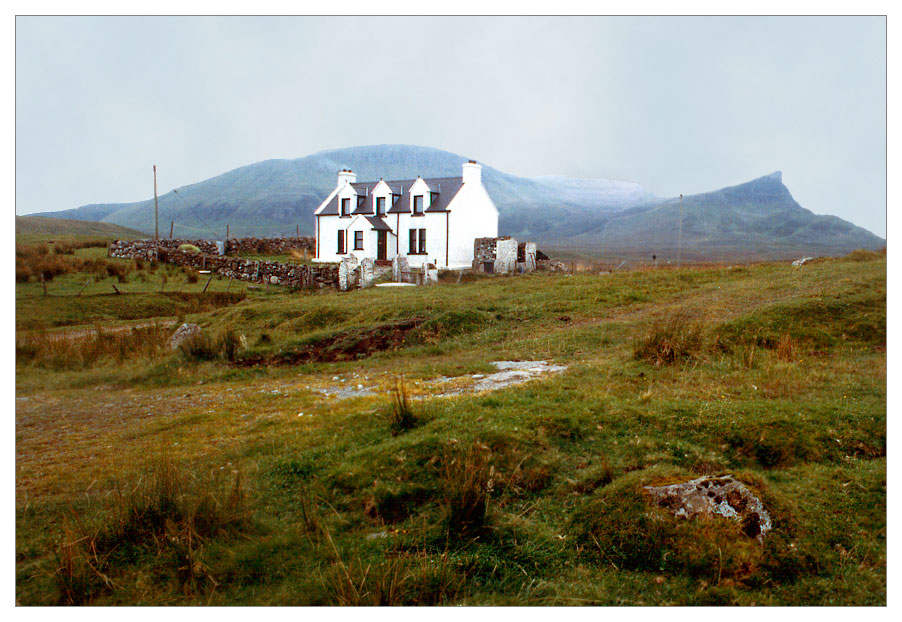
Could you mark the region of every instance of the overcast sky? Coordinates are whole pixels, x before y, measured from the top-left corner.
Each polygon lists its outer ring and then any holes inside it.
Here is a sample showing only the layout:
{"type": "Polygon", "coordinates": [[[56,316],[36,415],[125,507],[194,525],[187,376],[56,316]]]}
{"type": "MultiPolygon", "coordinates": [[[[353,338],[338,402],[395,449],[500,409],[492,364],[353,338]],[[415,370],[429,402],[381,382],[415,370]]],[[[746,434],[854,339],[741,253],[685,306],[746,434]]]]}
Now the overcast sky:
{"type": "Polygon", "coordinates": [[[74,208],[87,203],[130,202],[152,197],[152,164],[158,164],[160,193],[264,159],[300,157],[324,149],[370,144],[401,143],[435,147],[471,157],[506,172],[522,176],[563,175],[636,181],[658,196],[698,193],[738,183],[779,170],[797,202],[816,213],[836,215],[886,236],[886,23],[883,17],[573,18],[349,18],[21,17],[16,19],[16,214],[74,208]]]}

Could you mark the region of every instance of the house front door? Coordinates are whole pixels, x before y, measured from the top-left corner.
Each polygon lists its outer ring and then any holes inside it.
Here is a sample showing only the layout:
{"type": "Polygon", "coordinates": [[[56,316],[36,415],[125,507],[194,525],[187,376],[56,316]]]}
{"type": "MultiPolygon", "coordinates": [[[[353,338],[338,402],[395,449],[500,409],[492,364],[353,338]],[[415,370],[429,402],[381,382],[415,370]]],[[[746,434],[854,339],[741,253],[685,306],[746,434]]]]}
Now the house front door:
{"type": "Polygon", "coordinates": [[[387,260],[387,231],[383,230],[379,230],[377,233],[377,260],[387,260]]]}

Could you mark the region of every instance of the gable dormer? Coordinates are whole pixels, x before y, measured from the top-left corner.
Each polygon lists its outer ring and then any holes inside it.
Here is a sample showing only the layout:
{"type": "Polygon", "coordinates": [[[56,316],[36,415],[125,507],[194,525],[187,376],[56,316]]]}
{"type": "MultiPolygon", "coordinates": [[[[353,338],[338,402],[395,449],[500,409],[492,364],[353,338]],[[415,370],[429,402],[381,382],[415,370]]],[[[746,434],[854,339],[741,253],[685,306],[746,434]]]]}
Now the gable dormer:
{"type": "Polygon", "coordinates": [[[411,216],[419,217],[424,215],[431,201],[431,192],[429,186],[423,179],[418,177],[416,181],[411,186],[409,193],[409,203],[411,216]]]}
{"type": "Polygon", "coordinates": [[[390,186],[383,180],[381,179],[373,188],[372,193],[373,214],[377,217],[381,217],[387,215],[389,209],[394,205],[393,192],[390,186]]]}

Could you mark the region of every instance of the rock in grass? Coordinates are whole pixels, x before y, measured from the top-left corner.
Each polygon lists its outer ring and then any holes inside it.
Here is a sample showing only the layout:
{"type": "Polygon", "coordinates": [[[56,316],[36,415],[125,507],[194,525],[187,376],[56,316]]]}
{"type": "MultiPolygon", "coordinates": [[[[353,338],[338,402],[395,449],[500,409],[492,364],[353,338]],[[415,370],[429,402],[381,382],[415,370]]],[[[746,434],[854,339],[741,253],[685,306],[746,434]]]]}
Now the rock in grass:
{"type": "Polygon", "coordinates": [[[756,497],[740,482],[729,475],[723,476],[708,476],[677,484],[657,487],[648,486],[644,487],[658,505],[671,511],[675,516],[690,519],[700,516],[711,516],[718,515],[732,519],[740,523],[745,534],[762,542],[764,535],[772,528],[771,520],[761,501],[756,497]]]}
{"type": "Polygon", "coordinates": [[[169,346],[171,350],[176,350],[185,342],[195,338],[201,334],[201,329],[198,325],[191,323],[183,323],[172,335],[169,342],[169,346]]]}

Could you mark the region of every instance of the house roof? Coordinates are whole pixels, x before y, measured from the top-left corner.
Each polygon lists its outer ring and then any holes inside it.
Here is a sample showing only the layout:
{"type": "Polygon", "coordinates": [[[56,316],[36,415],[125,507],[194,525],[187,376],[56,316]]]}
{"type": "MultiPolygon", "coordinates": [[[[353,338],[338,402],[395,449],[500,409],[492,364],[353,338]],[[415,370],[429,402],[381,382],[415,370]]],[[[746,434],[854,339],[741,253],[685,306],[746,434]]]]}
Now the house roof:
{"type": "MultiPolygon", "coordinates": [[[[447,206],[456,195],[463,183],[462,177],[447,177],[443,178],[423,178],[422,180],[436,196],[435,201],[426,211],[428,212],[447,211],[447,206]]],[[[386,181],[393,194],[399,194],[400,198],[388,209],[388,213],[411,213],[409,190],[417,180],[412,180],[386,181]]],[[[380,182],[370,182],[363,184],[354,184],[354,188],[359,192],[362,190],[372,192],[372,188],[380,182]]]]}
{"type": "Polygon", "coordinates": [[[391,231],[391,228],[386,224],[382,218],[373,216],[365,216],[366,220],[372,225],[373,229],[378,230],[382,230],[391,231]]]}
{"type": "MultiPolygon", "coordinates": [[[[433,200],[425,212],[441,212],[445,211],[464,183],[462,177],[435,178],[422,179],[433,194],[433,200]]],[[[389,201],[389,208],[386,212],[391,214],[411,212],[410,198],[409,190],[417,180],[411,180],[385,181],[394,195],[400,195],[396,202],[389,201]]],[[[374,213],[373,203],[370,198],[374,189],[381,181],[357,183],[351,184],[358,196],[357,204],[352,206],[352,215],[370,215],[374,213]]],[[[339,215],[340,200],[337,194],[324,208],[318,215],[339,215]]]]}

